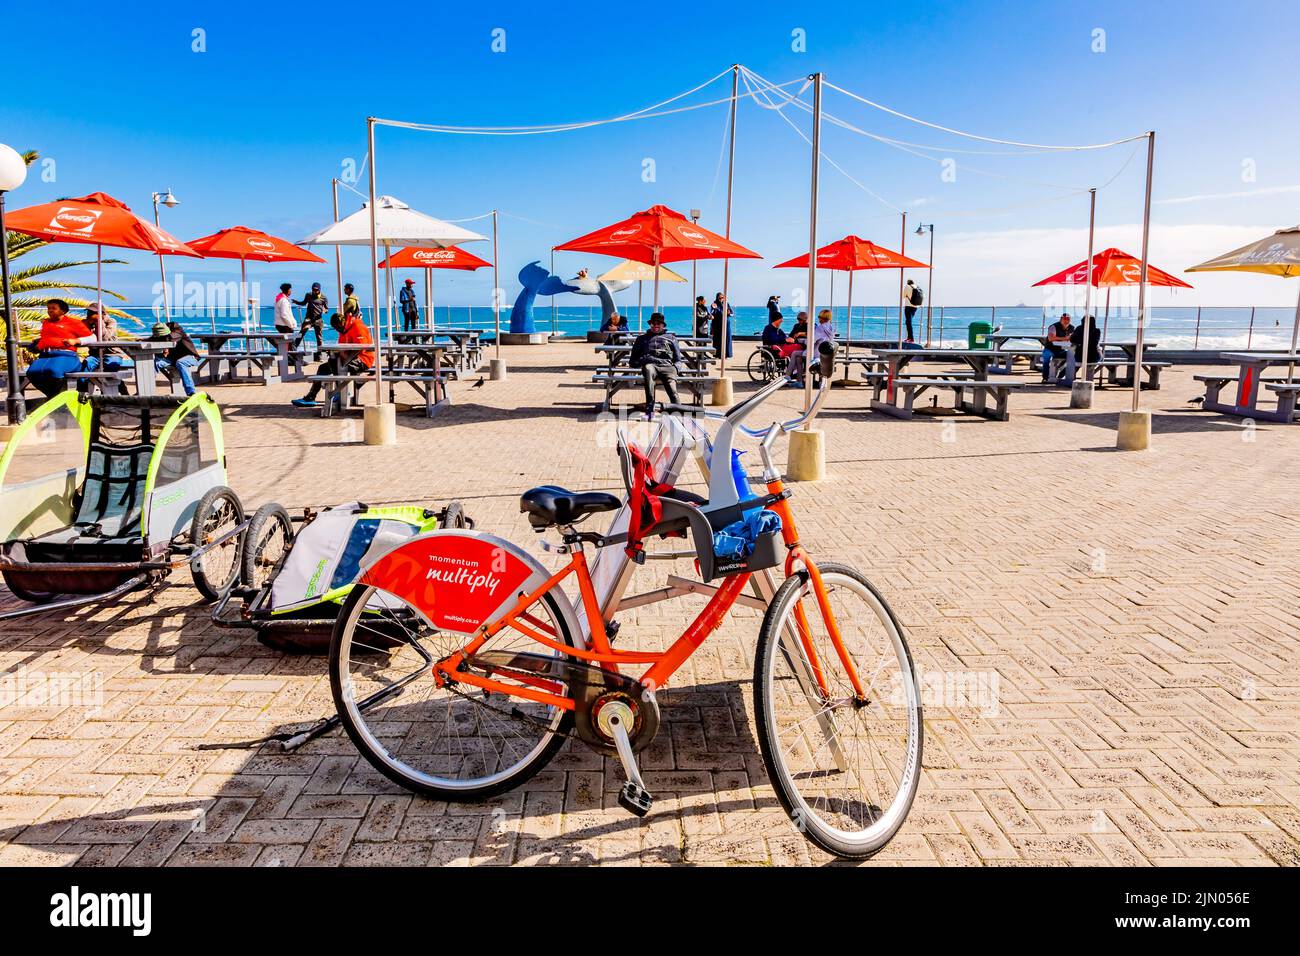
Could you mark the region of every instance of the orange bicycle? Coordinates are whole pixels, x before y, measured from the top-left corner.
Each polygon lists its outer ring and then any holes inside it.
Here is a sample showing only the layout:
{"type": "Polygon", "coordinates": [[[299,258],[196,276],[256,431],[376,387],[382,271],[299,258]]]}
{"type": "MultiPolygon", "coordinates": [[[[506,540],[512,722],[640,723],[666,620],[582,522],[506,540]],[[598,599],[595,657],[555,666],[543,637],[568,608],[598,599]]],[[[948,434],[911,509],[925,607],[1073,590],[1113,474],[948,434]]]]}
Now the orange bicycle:
{"type": "Polygon", "coordinates": [[[484,800],[532,777],[572,737],[620,761],[626,780],[618,799],[625,808],[644,816],[653,802],[638,768],[636,755],[653,740],[661,722],[658,694],[737,603],[764,609],[754,670],[754,709],[760,747],[775,793],[796,827],[823,850],[858,859],[879,851],[903,825],[918,786],[922,751],[922,715],[918,682],[903,631],[884,599],[860,572],[840,564],[816,564],[800,542],[787,491],[771,458],[774,441],[816,413],[830,385],[828,370],[809,414],[754,431],[742,421],[788,381],[780,377],[725,413],[663,415],[645,452],[620,431],[618,445],[627,497],[544,486],[525,492],[520,504],[535,532],[557,531],[560,541],[546,549],[569,556],[567,565],[554,573],[509,541],[476,530],[439,530],[399,544],[367,565],[337,618],[330,651],[331,686],[339,717],[361,754],[386,777],[416,792],[452,801],[484,800]],[[679,638],[663,651],[618,649],[619,611],[689,594],[708,594],[709,601],[679,638]],[[759,440],[766,493],[749,497],[730,469],[733,439],[739,431],[759,440]],[[668,576],[667,586],[642,594],[626,593],[634,571],[649,558],[677,559],[694,556],[699,578],[668,576]],[[707,499],[674,486],[692,453],[709,480],[707,499]],[[723,543],[756,508],[773,513],[739,552],[723,543]],[[690,552],[649,553],[646,541],[688,537],[690,552]],[[604,533],[578,530],[582,520],[614,511],[613,523],[604,533]],[[715,437],[699,426],[701,416],[720,421],[715,437]],[[572,577],[578,584],[576,605],[561,586],[572,577]]]}

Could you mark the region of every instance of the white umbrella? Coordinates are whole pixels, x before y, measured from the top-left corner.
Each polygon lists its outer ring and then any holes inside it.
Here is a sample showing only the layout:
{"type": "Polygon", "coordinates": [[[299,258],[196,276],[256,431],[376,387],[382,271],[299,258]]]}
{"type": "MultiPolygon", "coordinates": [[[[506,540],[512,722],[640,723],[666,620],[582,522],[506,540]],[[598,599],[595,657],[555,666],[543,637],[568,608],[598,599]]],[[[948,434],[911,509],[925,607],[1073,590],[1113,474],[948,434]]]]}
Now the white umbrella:
{"type": "MultiPolygon", "coordinates": [[[[391,248],[412,247],[447,248],[466,242],[485,241],[487,237],[412,209],[409,205],[394,197],[385,195],[376,198],[376,240],[389,256],[391,248]]],[[[369,203],[365,202],[360,210],[315,232],[300,242],[300,246],[323,245],[354,245],[369,246],[371,242],[369,203]]],[[[379,326],[379,306],[375,303],[376,345],[382,345],[379,326]]],[[[387,291],[390,338],[393,322],[391,288],[387,291]]],[[[391,270],[387,270],[386,287],[391,285],[391,270]]],[[[382,364],[382,351],[377,357],[377,364],[382,364]]]]}

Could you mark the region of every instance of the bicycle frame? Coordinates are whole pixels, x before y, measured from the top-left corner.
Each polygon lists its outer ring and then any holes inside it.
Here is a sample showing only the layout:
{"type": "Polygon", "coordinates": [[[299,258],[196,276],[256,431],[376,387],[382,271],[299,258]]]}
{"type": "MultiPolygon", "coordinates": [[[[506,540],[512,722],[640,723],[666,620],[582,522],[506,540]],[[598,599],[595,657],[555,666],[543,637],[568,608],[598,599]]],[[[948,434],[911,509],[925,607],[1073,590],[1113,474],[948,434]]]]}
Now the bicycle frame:
{"type": "MultiPolygon", "coordinates": [[[[508,612],[472,638],[464,648],[434,664],[431,675],[439,686],[455,682],[568,710],[577,708],[574,699],[564,694],[560,682],[533,675],[512,673],[513,685],[459,669],[461,664],[508,627],[548,648],[618,674],[620,665],[649,664],[638,681],[652,692],[666,685],[670,678],[723,622],[750,580],[751,573],[739,573],[726,578],[682,635],[663,652],[625,651],[611,647],[581,541],[572,544],[570,562],[529,593],[522,595],[508,612]],[[546,594],[559,586],[571,575],[575,575],[591,631],[591,649],[573,647],[558,640],[553,629],[528,611],[546,594]]],[[[782,518],[782,537],[788,551],[783,571],[788,578],[799,563],[805,568],[829,637],[859,699],[866,695],[843,643],[819,570],[801,546],[788,498],[783,496],[768,507],[782,518]]],[[[811,627],[801,602],[795,610],[797,632],[807,661],[821,695],[830,694],[821,663],[813,645],[811,627]]],[[[771,476],[766,484],[769,494],[782,495],[785,487],[779,476],[771,476]]]]}

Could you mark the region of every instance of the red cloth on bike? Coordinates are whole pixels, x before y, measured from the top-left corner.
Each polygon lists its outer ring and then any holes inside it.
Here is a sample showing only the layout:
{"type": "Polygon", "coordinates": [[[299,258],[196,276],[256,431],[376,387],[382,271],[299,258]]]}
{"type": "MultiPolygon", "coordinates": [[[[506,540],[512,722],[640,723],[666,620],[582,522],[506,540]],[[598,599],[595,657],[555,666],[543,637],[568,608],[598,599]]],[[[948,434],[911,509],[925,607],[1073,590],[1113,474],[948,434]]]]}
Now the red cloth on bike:
{"type": "Polygon", "coordinates": [[[631,558],[643,551],[642,538],[643,532],[660,521],[662,517],[662,505],[660,496],[673,490],[673,486],[659,481],[654,477],[649,459],[638,447],[629,442],[626,447],[633,464],[633,475],[629,502],[630,512],[625,553],[631,558]]]}

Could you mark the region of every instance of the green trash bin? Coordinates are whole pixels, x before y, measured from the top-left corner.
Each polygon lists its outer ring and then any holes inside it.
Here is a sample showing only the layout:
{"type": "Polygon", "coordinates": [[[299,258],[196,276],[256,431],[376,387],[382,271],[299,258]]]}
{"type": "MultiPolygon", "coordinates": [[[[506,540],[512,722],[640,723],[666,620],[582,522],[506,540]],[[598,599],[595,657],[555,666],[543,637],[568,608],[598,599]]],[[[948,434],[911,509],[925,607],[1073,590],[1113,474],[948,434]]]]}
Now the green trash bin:
{"type": "Polygon", "coordinates": [[[992,331],[992,327],[990,323],[983,321],[971,322],[968,328],[968,348],[974,350],[978,349],[985,350],[991,348],[990,338],[992,331]]]}

